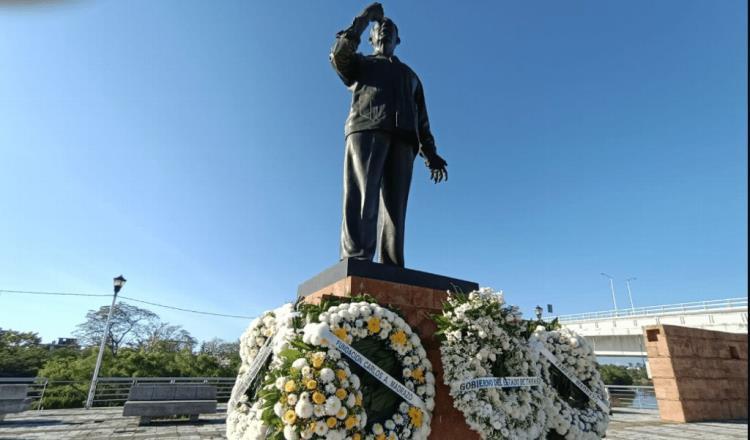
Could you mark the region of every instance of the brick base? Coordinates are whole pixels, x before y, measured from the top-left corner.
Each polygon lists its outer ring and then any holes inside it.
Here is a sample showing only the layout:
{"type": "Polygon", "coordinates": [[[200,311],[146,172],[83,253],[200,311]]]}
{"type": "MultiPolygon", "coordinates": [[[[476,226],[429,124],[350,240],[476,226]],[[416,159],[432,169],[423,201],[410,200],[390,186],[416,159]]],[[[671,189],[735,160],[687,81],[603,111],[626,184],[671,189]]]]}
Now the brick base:
{"type": "Polygon", "coordinates": [[[350,297],[365,294],[372,296],[383,306],[394,306],[402,312],[406,321],[420,336],[428,357],[432,364],[436,380],[435,406],[432,419],[430,440],[479,440],[479,435],[467,426],[461,413],[454,408],[447,386],[443,384],[443,371],[440,358],[439,343],[433,336],[437,328],[430,315],[440,313],[442,305],[448,295],[445,291],[355,276],[349,276],[306,296],[305,302],[317,304],[326,296],[350,297]]]}

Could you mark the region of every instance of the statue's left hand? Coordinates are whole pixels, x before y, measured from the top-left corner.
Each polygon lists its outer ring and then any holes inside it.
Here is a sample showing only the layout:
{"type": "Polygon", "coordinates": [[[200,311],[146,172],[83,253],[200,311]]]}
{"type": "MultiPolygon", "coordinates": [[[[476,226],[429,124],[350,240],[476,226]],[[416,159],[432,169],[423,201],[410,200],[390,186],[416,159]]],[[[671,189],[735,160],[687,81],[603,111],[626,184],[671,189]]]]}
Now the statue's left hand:
{"type": "Polygon", "coordinates": [[[425,162],[426,166],[430,169],[431,173],[431,179],[434,183],[438,183],[444,180],[448,181],[447,162],[443,158],[436,154],[431,157],[427,158],[425,162]]]}

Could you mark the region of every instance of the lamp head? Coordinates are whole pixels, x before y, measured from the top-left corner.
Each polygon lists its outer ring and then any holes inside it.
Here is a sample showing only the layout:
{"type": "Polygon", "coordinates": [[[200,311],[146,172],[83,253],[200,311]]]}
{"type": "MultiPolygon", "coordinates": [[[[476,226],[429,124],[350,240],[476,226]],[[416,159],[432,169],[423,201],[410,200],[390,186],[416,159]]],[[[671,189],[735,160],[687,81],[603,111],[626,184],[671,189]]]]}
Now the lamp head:
{"type": "Polygon", "coordinates": [[[113,279],[114,290],[115,294],[119,292],[126,282],[127,280],[121,275],[118,276],[113,279]]]}

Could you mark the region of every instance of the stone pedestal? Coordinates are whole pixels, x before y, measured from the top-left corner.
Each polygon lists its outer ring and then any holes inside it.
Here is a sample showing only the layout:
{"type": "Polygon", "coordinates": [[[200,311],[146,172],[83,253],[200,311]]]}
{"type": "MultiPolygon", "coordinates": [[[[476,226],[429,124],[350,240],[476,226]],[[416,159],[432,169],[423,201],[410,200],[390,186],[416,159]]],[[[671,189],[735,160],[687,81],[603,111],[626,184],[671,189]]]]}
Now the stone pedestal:
{"type": "Polygon", "coordinates": [[[373,297],[383,306],[392,306],[400,310],[411,327],[420,335],[423,345],[432,364],[436,380],[436,393],[431,430],[430,440],[477,440],[481,437],[466,425],[462,414],[454,408],[448,389],[443,383],[443,371],[440,357],[439,342],[433,337],[437,327],[429,316],[441,312],[442,304],[447,296],[447,290],[454,289],[467,293],[478,288],[478,284],[448,277],[357,260],[344,260],[299,286],[298,295],[305,298],[305,302],[318,303],[326,296],[348,297],[367,294],[373,297]]]}
{"type": "Polygon", "coordinates": [[[681,422],[694,422],[710,420],[748,419],[748,335],[722,332],[668,325],[647,326],[644,331],[648,356],[661,418],[668,421],[681,422]]]}

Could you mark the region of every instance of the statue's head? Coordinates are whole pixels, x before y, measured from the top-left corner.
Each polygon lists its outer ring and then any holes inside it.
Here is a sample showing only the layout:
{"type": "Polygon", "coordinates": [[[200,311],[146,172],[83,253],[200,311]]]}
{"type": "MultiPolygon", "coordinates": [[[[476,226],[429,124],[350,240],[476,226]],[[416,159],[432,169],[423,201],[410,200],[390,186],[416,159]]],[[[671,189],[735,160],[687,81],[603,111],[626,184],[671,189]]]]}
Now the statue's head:
{"type": "Polygon", "coordinates": [[[395,50],[395,48],[400,42],[398,35],[398,29],[394,22],[389,18],[385,17],[383,20],[376,22],[372,26],[369,39],[376,55],[392,56],[395,50]]]}

